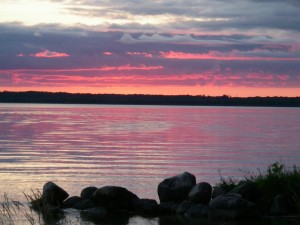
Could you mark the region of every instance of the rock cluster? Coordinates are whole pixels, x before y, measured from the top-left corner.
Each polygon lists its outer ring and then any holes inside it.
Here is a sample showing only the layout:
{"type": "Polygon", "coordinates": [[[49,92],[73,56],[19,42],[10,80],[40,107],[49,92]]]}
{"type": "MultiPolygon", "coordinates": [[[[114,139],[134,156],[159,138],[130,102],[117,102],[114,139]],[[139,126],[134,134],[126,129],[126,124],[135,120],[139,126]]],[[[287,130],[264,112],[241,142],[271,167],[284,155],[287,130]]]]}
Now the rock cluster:
{"type": "MultiPolygon", "coordinates": [[[[71,198],[67,192],[53,182],[48,182],[44,185],[42,194],[38,199],[31,202],[34,209],[52,214],[56,214],[63,213],[63,209],[70,208],[80,210],[82,216],[91,220],[101,220],[106,218],[114,213],[121,212],[130,215],[157,216],[168,213],[175,213],[189,219],[206,218],[227,218],[234,219],[258,217],[267,212],[260,209],[259,200],[262,198],[260,190],[252,183],[244,183],[227,193],[219,188],[214,188],[208,183],[204,182],[196,183],[196,179],[194,175],[187,172],[175,176],[167,178],[158,184],[157,191],[160,203],[152,199],[143,199],[123,187],[114,186],[94,187],[87,187],[82,190],[79,196],[72,196],[71,198]]],[[[267,213],[274,215],[285,215],[289,213],[289,206],[284,196],[277,196],[274,200],[274,204],[269,208],[267,213]]]]}

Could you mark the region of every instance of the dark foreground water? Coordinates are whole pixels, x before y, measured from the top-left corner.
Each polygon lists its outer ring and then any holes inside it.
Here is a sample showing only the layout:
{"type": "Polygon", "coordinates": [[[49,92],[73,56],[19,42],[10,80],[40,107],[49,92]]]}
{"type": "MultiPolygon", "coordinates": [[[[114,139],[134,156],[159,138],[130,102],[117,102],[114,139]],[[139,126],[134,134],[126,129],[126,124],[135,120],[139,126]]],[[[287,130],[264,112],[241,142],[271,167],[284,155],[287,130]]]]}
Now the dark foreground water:
{"type": "MultiPolygon", "coordinates": [[[[219,181],[220,175],[225,176],[242,177],[250,173],[255,173],[259,170],[263,172],[267,166],[276,161],[280,161],[288,166],[300,166],[300,108],[220,107],[144,106],[90,105],[7,104],[0,104],[0,192],[6,192],[11,196],[22,198],[22,190],[26,192],[36,188],[40,189],[45,182],[52,180],[65,189],[72,195],[78,195],[83,187],[90,186],[118,185],[125,187],[143,198],[153,198],[158,199],[156,191],[158,183],[167,177],[187,171],[196,175],[198,182],[206,181],[213,184],[219,181]]],[[[123,224],[181,224],[180,220],[176,222],[163,222],[157,218],[150,219],[132,218],[123,224]]]]}

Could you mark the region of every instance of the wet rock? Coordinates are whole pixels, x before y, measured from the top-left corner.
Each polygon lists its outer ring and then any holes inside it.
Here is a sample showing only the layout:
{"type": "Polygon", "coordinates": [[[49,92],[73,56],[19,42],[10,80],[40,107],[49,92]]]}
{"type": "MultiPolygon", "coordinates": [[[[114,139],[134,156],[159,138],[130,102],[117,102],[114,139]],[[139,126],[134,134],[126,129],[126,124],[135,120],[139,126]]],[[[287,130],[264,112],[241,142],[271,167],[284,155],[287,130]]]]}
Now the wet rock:
{"type": "Polygon", "coordinates": [[[98,189],[99,188],[92,186],[91,186],[84,188],[81,192],[80,197],[86,199],[92,199],[94,194],[98,189]]]}
{"type": "Polygon", "coordinates": [[[52,182],[48,182],[44,184],[43,188],[42,197],[43,201],[55,206],[61,206],[64,200],[68,198],[69,194],[63,189],[54,183],[52,182]]]}
{"type": "Polygon", "coordinates": [[[187,199],[188,195],[191,190],[196,184],[196,180],[195,176],[187,172],[182,173],[182,174],[168,178],[167,178],[160,183],[159,182],[158,189],[158,195],[161,203],[162,202],[181,202],[187,199]]]}
{"type": "Polygon", "coordinates": [[[256,205],[254,203],[250,202],[243,198],[238,194],[227,194],[218,197],[212,200],[209,204],[210,211],[209,212],[209,216],[213,218],[218,217],[235,219],[242,218],[249,218],[258,216],[258,213],[256,205]]]}
{"type": "Polygon", "coordinates": [[[106,186],[101,188],[100,188],[95,192],[93,197],[96,204],[96,205],[105,207],[108,209],[133,209],[133,200],[139,199],[135,194],[129,191],[125,188],[116,186],[106,186]]]}
{"type": "Polygon", "coordinates": [[[194,203],[198,203],[207,205],[211,199],[212,193],[212,187],[209,183],[203,182],[196,184],[190,192],[188,196],[189,201],[193,202],[194,203]]]}

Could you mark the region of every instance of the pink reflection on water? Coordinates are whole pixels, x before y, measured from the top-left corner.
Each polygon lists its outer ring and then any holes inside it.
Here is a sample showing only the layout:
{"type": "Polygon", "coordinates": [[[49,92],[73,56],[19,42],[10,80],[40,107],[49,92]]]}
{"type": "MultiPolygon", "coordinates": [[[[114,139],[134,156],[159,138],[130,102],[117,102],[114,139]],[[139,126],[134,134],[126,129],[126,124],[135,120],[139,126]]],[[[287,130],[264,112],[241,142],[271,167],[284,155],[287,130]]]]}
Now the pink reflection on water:
{"type": "Polygon", "coordinates": [[[0,105],[0,158],[1,172],[7,180],[2,183],[3,189],[10,189],[4,183],[11,184],[18,180],[26,187],[33,183],[40,186],[46,181],[51,180],[63,183],[67,189],[76,194],[84,187],[90,185],[102,186],[107,185],[119,185],[124,186],[144,197],[156,198],[156,186],[163,178],[186,171],[193,173],[197,176],[198,181],[207,181],[213,183],[219,180],[219,170],[223,176],[244,176],[246,171],[254,171],[258,168],[264,169],[267,165],[277,160],[281,160],[290,165],[300,163],[299,141],[300,131],[298,127],[300,110],[284,108],[242,108],[220,107],[173,107],[151,106],[120,106],[62,105],[5,105],[0,105]]]}

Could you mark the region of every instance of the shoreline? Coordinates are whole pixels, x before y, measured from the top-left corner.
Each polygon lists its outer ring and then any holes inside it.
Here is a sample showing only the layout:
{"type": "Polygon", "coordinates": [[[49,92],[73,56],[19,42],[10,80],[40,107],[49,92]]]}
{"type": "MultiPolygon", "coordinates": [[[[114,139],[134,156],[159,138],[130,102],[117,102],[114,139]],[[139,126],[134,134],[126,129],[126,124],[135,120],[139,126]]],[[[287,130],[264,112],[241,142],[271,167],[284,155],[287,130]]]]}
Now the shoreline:
{"type": "Polygon", "coordinates": [[[4,91],[0,93],[0,103],[44,103],[67,104],[104,104],[113,105],[111,104],[120,105],[155,105],[178,106],[238,106],[261,107],[300,107],[300,97],[233,97],[225,95],[221,96],[203,96],[181,95],[154,95],[132,94],[125,95],[119,94],[82,94],[78,93],[76,94],[60,92],[56,93],[50,92],[37,92],[33,91],[23,92],[12,92],[4,91]]]}

